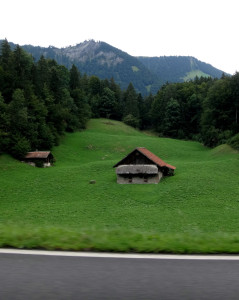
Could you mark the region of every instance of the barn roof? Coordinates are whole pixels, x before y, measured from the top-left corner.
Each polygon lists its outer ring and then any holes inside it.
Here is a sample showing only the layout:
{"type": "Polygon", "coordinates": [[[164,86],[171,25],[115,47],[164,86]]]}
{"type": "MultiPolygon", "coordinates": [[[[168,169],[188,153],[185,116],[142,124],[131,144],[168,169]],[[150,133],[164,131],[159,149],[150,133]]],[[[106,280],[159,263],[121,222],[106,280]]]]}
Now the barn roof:
{"type": "Polygon", "coordinates": [[[123,164],[124,160],[134,152],[137,151],[139,152],[146,157],[155,164],[159,167],[166,167],[175,171],[176,167],[169,164],[168,164],[151,152],[147,149],[143,147],[138,147],[135,149],[124,158],[115,165],[113,166],[116,167],[123,164]]]}
{"type": "Polygon", "coordinates": [[[174,170],[176,169],[176,167],[169,164],[168,164],[151,152],[147,149],[143,147],[138,147],[140,148],[136,148],[136,149],[148,158],[159,166],[162,167],[167,167],[174,170]]]}
{"type": "Polygon", "coordinates": [[[34,152],[29,152],[25,155],[25,159],[35,159],[42,158],[46,158],[52,153],[49,151],[36,151],[34,152]]]}
{"type": "Polygon", "coordinates": [[[121,165],[117,167],[116,172],[118,174],[156,174],[158,173],[158,169],[157,166],[153,165],[121,165]]]}

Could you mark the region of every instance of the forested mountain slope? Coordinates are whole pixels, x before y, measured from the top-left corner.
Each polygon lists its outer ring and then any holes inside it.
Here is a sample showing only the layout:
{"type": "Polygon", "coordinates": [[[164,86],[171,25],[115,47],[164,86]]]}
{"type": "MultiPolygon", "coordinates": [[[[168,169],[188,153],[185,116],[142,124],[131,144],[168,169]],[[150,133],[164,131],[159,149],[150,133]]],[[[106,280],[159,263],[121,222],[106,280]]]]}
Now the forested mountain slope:
{"type": "Polygon", "coordinates": [[[116,82],[120,85],[122,89],[126,89],[131,81],[132,82],[136,90],[143,94],[147,94],[153,85],[155,90],[159,89],[163,82],[159,77],[155,75],[150,71],[135,57],[131,56],[124,52],[106,43],[90,40],[76,45],[60,49],[55,47],[44,48],[40,47],[35,47],[28,45],[23,47],[27,52],[31,53],[36,60],[38,60],[42,54],[43,56],[54,59],[60,64],[64,64],[69,69],[74,63],[81,73],[85,73],[88,75],[94,75],[102,79],[109,79],[113,77],[116,82]]]}
{"type": "Polygon", "coordinates": [[[190,56],[163,56],[159,57],[137,57],[149,70],[155,74],[160,78],[163,78],[164,82],[168,81],[169,82],[182,82],[187,81],[191,79],[193,80],[196,76],[201,77],[201,76],[205,77],[220,78],[223,73],[221,70],[215,68],[211,65],[204,62],[202,62],[195,58],[190,56]]]}
{"type": "MultiPolygon", "coordinates": [[[[74,63],[82,74],[93,75],[97,76],[102,79],[109,79],[113,77],[116,83],[120,85],[122,89],[126,89],[131,81],[137,91],[144,95],[149,93],[156,94],[160,87],[167,82],[182,82],[187,81],[196,77],[205,77],[220,78],[224,72],[217,69],[210,65],[200,61],[193,57],[187,56],[137,57],[132,56],[104,42],[97,42],[93,40],[88,40],[76,45],[63,48],[57,48],[51,45],[47,48],[36,46],[26,45],[22,46],[24,50],[29,52],[37,62],[42,55],[47,58],[55,59],[58,63],[70,68],[74,63]]],[[[11,43],[13,49],[16,45],[11,43]]]]}

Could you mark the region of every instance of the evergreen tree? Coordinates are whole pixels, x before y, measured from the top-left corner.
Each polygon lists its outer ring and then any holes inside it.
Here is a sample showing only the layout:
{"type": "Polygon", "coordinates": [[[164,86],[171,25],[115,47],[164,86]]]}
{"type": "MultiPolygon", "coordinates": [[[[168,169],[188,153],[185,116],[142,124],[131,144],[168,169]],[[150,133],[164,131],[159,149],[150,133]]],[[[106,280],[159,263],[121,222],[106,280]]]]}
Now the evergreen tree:
{"type": "Polygon", "coordinates": [[[75,65],[73,64],[70,70],[70,89],[72,90],[79,89],[80,87],[80,73],[75,65]]]}
{"type": "Polygon", "coordinates": [[[163,134],[167,136],[174,137],[178,137],[179,133],[182,135],[183,135],[180,131],[181,126],[180,125],[180,106],[177,100],[173,98],[169,98],[171,99],[169,100],[166,107],[164,120],[163,127],[163,134]]]}
{"type": "Polygon", "coordinates": [[[110,88],[106,87],[105,87],[103,91],[103,94],[99,102],[99,112],[100,116],[106,118],[110,118],[115,114],[116,102],[115,95],[113,91],[110,88]]]}
{"type": "Polygon", "coordinates": [[[138,100],[138,96],[136,92],[132,83],[130,83],[127,89],[124,94],[124,117],[128,115],[131,115],[137,119],[139,119],[139,113],[138,100]]]}
{"type": "Polygon", "coordinates": [[[153,95],[151,94],[144,99],[144,97],[143,99],[140,93],[138,100],[141,124],[141,129],[150,129],[152,126],[152,122],[151,109],[154,99],[153,95]]]}
{"type": "Polygon", "coordinates": [[[232,94],[233,102],[234,116],[234,124],[233,129],[234,133],[238,133],[239,131],[239,72],[236,72],[235,75],[230,78],[230,82],[232,94]]]}
{"type": "Polygon", "coordinates": [[[0,84],[1,92],[7,104],[8,102],[9,104],[14,88],[14,80],[13,71],[14,69],[12,53],[10,46],[7,40],[5,39],[2,43],[0,49],[0,84]]]}
{"type": "Polygon", "coordinates": [[[99,78],[95,76],[91,76],[89,80],[89,89],[92,96],[99,95],[101,95],[101,82],[99,78]]]}
{"type": "Polygon", "coordinates": [[[31,78],[32,74],[31,73],[32,69],[33,61],[32,57],[24,51],[21,47],[17,45],[16,49],[13,52],[14,75],[14,77],[13,81],[15,90],[17,88],[24,89],[29,85],[31,85],[31,78]]]}
{"type": "Polygon", "coordinates": [[[0,154],[5,151],[8,152],[8,146],[10,141],[10,137],[9,126],[10,121],[9,117],[7,104],[5,103],[4,99],[1,94],[1,91],[0,94],[0,154]]]}
{"type": "Polygon", "coordinates": [[[49,88],[50,76],[50,69],[48,65],[48,62],[42,55],[36,65],[35,75],[33,79],[34,79],[34,83],[36,95],[37,95],[41,98],[45,97],[44,96],[43,91],[45,86],[48,86],[49,88]]]}

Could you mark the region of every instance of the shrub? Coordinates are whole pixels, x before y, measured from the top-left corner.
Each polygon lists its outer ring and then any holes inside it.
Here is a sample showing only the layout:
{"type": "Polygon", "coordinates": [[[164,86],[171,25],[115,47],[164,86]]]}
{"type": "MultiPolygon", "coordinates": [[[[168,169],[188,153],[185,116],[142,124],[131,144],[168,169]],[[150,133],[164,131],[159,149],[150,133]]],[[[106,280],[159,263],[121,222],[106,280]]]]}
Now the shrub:
{"type": "Polygon", "coordinates": [[[126,115],[123,119],[123,122],[126,124],[135,128],[138,128],[139,126],[139,119],[130,114],[126,115]]]}
{"type": "Polygon", "coordinates": [[[239,150],[239,133],[235,135],[230,139],[229,139],[227,143],[233,148],[237,150],[239,150]]]}
{"type": "Polygon", "coordinates": [[[35,162],[35,166],[41,168],[43,168],[44,164],[42,160],[36,160],[35,162]]]}
{"type": "Polygon", "coordinates": [[[14,157],[19,159],[20,158],[24,157],[27,152],[30,151],[30,142],[24,137],[20,137],[18,136],[14,138],[15,142],[11,149],[11,153],[14,157]]]}

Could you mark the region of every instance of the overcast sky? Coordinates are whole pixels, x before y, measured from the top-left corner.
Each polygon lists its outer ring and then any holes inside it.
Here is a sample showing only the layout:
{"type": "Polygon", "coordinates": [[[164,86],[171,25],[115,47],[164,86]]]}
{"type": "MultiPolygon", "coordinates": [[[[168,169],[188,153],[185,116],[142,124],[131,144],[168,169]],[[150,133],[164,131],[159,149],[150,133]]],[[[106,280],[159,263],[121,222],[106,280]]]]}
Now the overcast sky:
{"type": "Polygon", "coordinates": [[[124,51],[133,56],[148,56],[179,55],[193,56],[202,61],[209,63],[215,67],[231,74],[239,70],[239,0],[233,0],[100,0],[0,0],[0,39],[6,38],[10,41],[20,45],[29,44],[43,46],[49,46],[64,47],[77,44],[89,39],[105,42],[124,51]]]}

